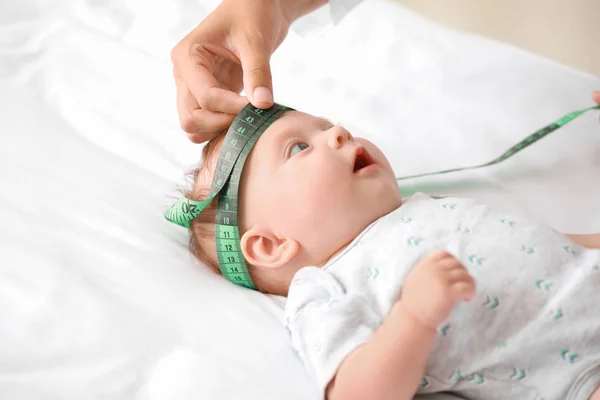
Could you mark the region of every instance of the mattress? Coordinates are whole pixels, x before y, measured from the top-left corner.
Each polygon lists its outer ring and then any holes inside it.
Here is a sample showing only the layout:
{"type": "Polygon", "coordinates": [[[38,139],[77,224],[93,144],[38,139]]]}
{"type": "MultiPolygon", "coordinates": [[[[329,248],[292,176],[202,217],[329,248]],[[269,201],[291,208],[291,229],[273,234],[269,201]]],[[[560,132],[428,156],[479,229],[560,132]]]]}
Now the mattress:
{"type": "MultiPolygon", "coordinates": [[[[61,2],[4,0],[0,18],[0,316],[0,399],[141,399],[318,399],[317,389],[290,345],[281,321],[283,300],[236,287],[210,272],[187,252],[187,232],[165,221],[161,213],[171,202],[184,173],[198,161],[202,146],[189,143],[178,124],[169,53],[171,47],[216,6],[217,1],[66,0],[61,2]]],[[[600,88],[600,79],[505,44],[451,30],[422,17],[391,0],[367,0],[338,23],[309,33],[294,29],[272,58],[276,101],[338,122],[383,148],[398,176],[482,163],[491,160],[524,137],[569,112],[591,105],[591,91],[600,88]]],[[[591,111],[510,159],[491,168],[401,181],[403,195],[419,192],[470,196],[507,209],[526,213],[564,232],[600,232],[600,113],[591,111]]]]}

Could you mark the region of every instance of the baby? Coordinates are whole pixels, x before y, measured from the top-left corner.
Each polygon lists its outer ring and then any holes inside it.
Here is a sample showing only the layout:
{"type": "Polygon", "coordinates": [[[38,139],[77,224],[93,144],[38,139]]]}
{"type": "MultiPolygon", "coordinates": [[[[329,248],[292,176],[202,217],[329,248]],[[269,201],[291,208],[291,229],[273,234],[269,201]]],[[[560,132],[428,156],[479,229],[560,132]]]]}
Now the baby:
{"type": "MultiPolygon", "coordinates": [[[[254,283],[261,292],[287,296],[285,315],[292,344],[327,399],[412,399],[415,394],[449,392],[466,399],[600,400],[600,284],[600,235],[564,235],[524,217],[509,215],[468,199],[417,194],[403,200],[391,165],[374,143],[353,136],[342,127],[301,112],[288,111],[264,132],[250,153],[242,173],[239,201],[240,245],[254,283]]],[[[215,246],[215,200],[190,224],[190,247],[195,256],[219,272],[215,246]]],[[[199,202],[207,198],[222,141],[223,134],[204,147],[202,165],[194,173],[195,186],[185,197],[199,202]]]]}

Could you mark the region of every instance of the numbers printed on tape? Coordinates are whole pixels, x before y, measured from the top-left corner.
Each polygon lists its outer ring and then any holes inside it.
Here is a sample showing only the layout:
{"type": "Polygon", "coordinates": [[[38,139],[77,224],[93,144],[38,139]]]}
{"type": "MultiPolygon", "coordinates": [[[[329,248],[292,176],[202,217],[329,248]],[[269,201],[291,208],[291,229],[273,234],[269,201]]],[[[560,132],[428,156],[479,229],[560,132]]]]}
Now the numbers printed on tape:
{"type": "Polygon", "coordinates": [[[267,110],[252,108],[247,105],[243,111],[237,116],[228,131],[225,142],[229,145],[227,152],[218,159],[216,169],[225,175],[216,182],[220,192],[217,206],[216,227],[217,255],[221,271],[226,278],[232,282],[242,286],[255,289],[256,288],[249,275],[242,252],[238,245],[240,236],[237,224],[237,209],[239,182],[244,163],[253,146],[264,131],[278,116],[290,109],[283,106],[277,105],[267,110]]]}

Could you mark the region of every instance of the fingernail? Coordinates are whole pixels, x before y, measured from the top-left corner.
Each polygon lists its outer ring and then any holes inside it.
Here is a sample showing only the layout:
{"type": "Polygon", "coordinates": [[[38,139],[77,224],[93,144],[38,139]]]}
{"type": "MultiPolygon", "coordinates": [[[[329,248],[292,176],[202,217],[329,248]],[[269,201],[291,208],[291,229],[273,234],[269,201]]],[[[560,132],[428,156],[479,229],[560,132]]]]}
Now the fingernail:
{"type": "Polygon", "coordinates": [[[273,102],[273,98],[271,92],[268,88],[263,86],[259,86],[254,89],[253,96],[253,100],[256,102],[268,103],[272,103],[273,102]]]}

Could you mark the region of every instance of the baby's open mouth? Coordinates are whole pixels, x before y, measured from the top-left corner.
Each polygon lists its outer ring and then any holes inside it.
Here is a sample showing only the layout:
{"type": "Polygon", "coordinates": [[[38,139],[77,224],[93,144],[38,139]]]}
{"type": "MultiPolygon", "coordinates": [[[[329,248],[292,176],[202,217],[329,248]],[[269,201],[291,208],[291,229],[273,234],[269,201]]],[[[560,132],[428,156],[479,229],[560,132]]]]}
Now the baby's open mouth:
{"type": "Polygon", "coordinates": [[[371,166],[374,162],[367,150],[363,147],[358,147],[356,150],[353,171],[355,173],[366,167],[371,166]]]}

